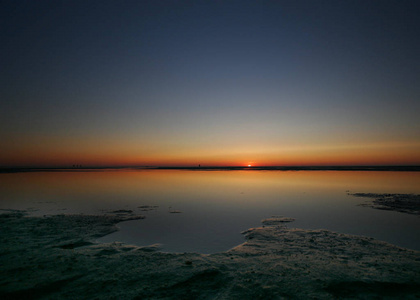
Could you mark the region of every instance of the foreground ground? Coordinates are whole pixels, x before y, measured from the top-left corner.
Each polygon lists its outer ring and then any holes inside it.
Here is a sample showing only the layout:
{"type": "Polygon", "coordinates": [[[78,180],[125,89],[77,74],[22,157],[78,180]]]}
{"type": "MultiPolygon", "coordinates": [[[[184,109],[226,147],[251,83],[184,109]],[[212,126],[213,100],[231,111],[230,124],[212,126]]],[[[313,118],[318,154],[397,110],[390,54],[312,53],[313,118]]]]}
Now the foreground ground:
{"type": "Polygon", "coordinates": [[[94,244],[95,239],[116,230],[115,224],[122,221],[140,218],[122,211],[100,216],[79,215],[31,217],[20,211],[11,211],[0,214],[0,299],[163,299],[284,299],[295,298],[302,299],[313,298],[324,299],[347,298],[420,298],[420,252],[401,248],[369,238],[341,234],[325,230],[313,230],[291,229],[283,225],[291,219],[275,217],[263,221],[263,226],[243,232],[247,242],[229,251],[208,255],[188,253],[179,254],[158,252],[155,246],[139,247],[120,244],[94,244]]]}

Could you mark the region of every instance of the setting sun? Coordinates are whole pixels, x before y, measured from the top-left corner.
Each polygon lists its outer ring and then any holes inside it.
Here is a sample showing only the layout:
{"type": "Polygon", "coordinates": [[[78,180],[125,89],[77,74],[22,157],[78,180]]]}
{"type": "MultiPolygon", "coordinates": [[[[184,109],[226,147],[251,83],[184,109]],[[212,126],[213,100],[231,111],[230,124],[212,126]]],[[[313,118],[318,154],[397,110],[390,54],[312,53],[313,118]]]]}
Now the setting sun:
{"type": "Polygon", "coordinates": [[[248,167],[252,167],[252,165],[250,164],[248,164],[248,167]]]}

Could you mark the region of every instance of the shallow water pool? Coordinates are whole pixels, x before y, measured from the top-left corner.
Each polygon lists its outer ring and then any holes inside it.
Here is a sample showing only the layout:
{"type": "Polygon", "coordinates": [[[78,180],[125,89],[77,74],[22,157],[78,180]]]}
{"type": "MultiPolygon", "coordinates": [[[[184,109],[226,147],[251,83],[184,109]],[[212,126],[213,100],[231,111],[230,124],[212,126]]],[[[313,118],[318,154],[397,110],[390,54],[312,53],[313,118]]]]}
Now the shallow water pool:
{"type": "Polygon", "coordinates": [[[244,242],[241,232],[249,228],[261,226],[260,220],[275,215],[297,218],[295,222],[287,226],[309,229],[327,229],[344,233],[369,236],[404,247],[420,250],[420,217],[398,212],[378,210],[357,205],[370,200],[350,196],[346,193],[420,193],[420,172],[329,171],[259,171],[253,170],[231,171],[153,170],[114,170],[110,171],[74,172],[39,172],[0,174],[0,208],[30,210],[33,215],[82,213],[89,214],[100,214],[116,210],[128,210],[145,215],[147,219],[119,223],[120,231],[101,238],[101,242],[117,241],[139,245],[161,244],[162,251],[212,253],[224,251],[244,242]]]}

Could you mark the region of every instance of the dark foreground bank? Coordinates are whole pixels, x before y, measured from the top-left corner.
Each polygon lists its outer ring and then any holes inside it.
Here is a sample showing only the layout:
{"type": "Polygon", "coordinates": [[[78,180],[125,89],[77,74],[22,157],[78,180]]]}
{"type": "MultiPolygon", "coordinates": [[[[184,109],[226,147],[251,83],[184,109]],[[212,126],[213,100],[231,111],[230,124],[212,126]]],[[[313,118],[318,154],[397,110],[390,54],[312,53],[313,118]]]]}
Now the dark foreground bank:
{"type": "Polygon", "coordinates": [[[288,219],[274,217],[263,221],[263,227],[250,229],[244,232],[246,242],[226,252],[208,255],[192,253],[163,253],[158,251],[158,245],[139,247],[116,243],[108,244],[96,244],[95,239],[116,230],[116,223],[142,217],[119,212],[100,216],[72,215],[29,217],[23,211],[5,211],[0,216],[0,299],[211,299],[245,299],[316,298],[320,299],[378,297],[414,298],[420,296],[420,252],[401,248],[365,237],[347,235],[324,230],[290,229],[283,225],[288,219]]]}

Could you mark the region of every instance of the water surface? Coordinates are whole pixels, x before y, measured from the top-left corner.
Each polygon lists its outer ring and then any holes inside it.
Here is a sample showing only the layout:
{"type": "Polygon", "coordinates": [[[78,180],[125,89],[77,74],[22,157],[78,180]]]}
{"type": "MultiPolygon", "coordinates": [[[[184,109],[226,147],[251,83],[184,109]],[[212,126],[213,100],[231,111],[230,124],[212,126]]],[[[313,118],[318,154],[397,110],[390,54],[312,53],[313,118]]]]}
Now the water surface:
{"type": "Polygon", "coordinates": [[[134,170],[87,172],[41,172],[0,174],[0,208],[29,209],[36,215],[63,213],[67,214],[76,213],[95,214],[122,209],[144,214],[147,219],[120,223],[120,230],[99,240],[103,242],[117,241],[139,245],[162,244],[162,250],[170,252],[190,252],[211,253],[224,251],[244,242],[241,232],[249,228],[261,226],[260,220],[277,214],[297,219],[288,226],[311,229],[327,229],[344,233],[369,236],[401,246],[420,250],[420,220],[418,216],[357,206],[366,200],[347,195],[347,191],[365,193],[420,193],[420,172],[330,171],[246,171],[134,170]],[[154,206],[150,210],[144,211],[146,206],[154,206]]]}

